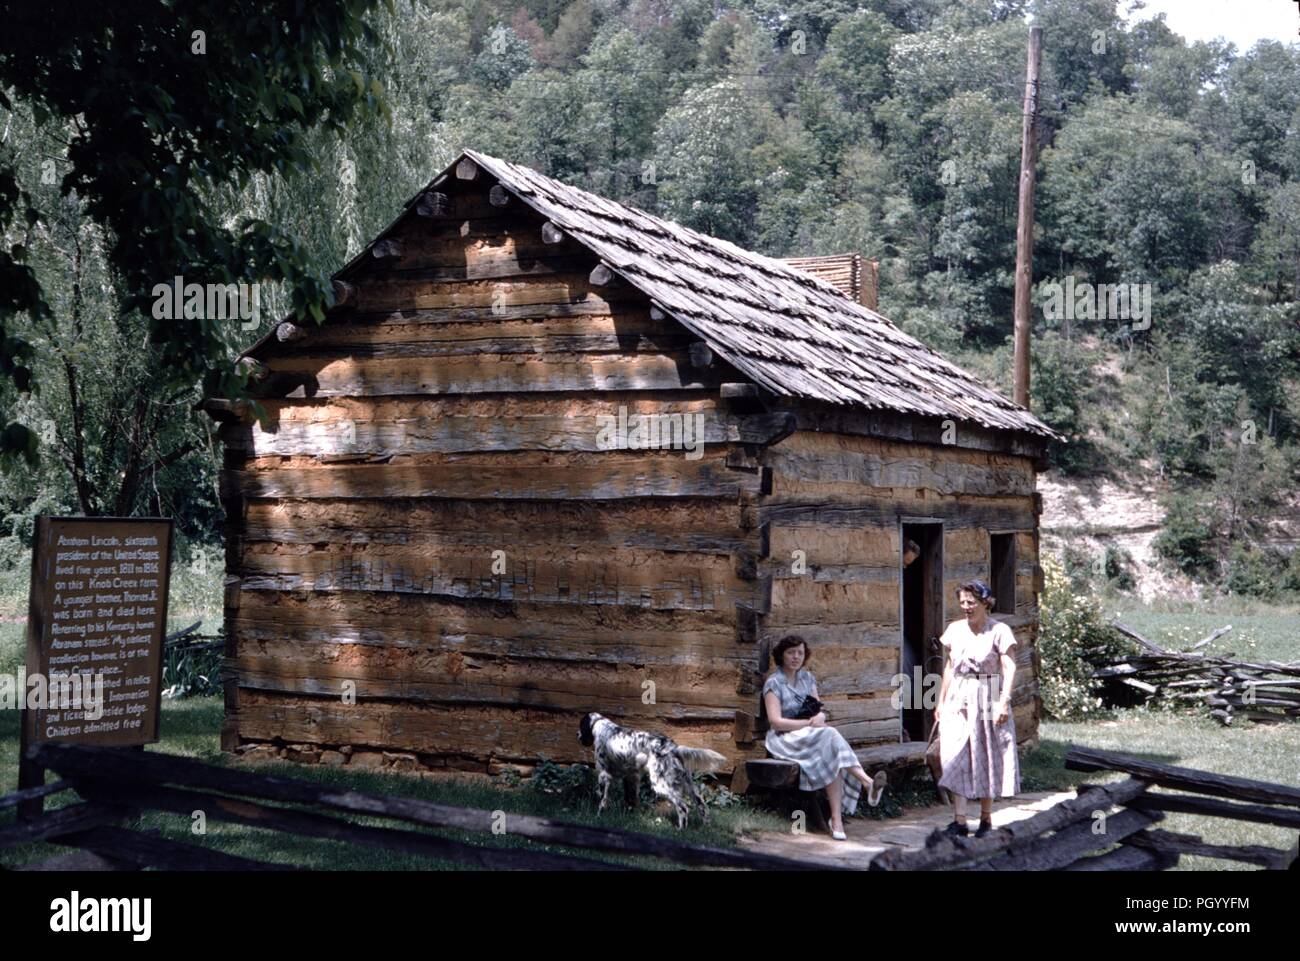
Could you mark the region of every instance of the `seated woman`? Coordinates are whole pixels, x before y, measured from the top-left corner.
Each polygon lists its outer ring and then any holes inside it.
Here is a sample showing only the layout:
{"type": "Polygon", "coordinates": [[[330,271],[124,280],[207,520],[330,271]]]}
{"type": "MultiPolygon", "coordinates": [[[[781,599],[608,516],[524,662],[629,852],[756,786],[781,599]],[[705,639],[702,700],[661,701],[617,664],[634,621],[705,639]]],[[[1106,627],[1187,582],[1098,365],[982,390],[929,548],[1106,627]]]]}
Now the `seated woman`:
{"type": "Polygon", "coordinates": [[[769,728],[765,742],[768,751],[773,757],[800,764],[800,789],[810,791],[826,788],[831,810],[832,836],[837,840],[845,840],[841,813],[854,813],[862,786],[869,787],[868,804],[877,806],[887,782],[887,775],[882,771],[869,778],[853,750],[841,733],[828,725],[823,711],[810,718],[796,718],[807,695],[818,696],[814,677],[804,668],[811,657],[808,645],[802,638],[791,635],[779,641],[772,654],[776,668],[763,687],[763,697],[769,728]]]}

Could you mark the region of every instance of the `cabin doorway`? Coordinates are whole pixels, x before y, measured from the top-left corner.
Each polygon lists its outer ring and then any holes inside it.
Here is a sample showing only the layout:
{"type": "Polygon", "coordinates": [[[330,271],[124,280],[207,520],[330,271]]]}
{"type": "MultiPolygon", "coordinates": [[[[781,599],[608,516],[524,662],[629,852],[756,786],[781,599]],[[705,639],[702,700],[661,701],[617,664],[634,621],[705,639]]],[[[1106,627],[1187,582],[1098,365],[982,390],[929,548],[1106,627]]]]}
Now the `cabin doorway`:
{"type": "MultiPolygon", "coordinates": [[[[900,555],[902,645],[900,667],[906,679],[903,690],[902,729],[904,740],[923,741],[928,739],[935,709],[923,705],[922,699],[930,685],[923,680],[931,675],[941,675],[943,666],[942,651],[938,639],[943,630],[943,525],[941,521],[918,521],[902,523],[900,555]]],[[[939,682],[935,680],[932,697],[937,698],[939,682]]]]}

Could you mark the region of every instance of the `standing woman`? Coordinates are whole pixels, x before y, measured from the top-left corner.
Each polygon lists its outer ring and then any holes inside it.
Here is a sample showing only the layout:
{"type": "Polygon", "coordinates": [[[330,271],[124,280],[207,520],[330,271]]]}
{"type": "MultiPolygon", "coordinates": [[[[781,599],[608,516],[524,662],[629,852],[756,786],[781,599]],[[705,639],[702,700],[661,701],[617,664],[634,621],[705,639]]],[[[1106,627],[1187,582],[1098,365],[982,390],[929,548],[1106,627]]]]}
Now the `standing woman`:
{"type": "Polygon", "coordinates": [[[867,775],[853,749],[839,731],[827,725],[827,716],[822,710],[811,716],[799,717],[807,698],[817,699],[816,681],[805,668],[810,656],[808,645],[801,637],[790,635],[779,641],[771,654],[776,668],[763,687],[763,699],[769,727],[764,744],[773,757],[798,763],[800,770],[800,788],[806,792],[826,788],[831,811],[832,838],[845,841],[841,813],[854,813],[862,787],[868,787],[868,805],[877,806],[887,782],[886,772],[880,770],[873,779],[867,775]]]}
{"type": "Polygon", "coordinates": [[[943,774],[938,784],[953,794],[954,821],[946,831],[951,836],[967,836],[966,799],[980,799],[981,815],[977,838],[992,830],[992,796],[1013,796],[1019,792],[1020,784],[1014,720],[1009,706],[1016,665],[1011,650],[1017,642],[1009,626],[988,616],[994,602],[989,586],[975,579],[959,586],[957,599],[965,617],[949,625],[940,641],[947,654],[940,693],[940,752],[943,774]]]}

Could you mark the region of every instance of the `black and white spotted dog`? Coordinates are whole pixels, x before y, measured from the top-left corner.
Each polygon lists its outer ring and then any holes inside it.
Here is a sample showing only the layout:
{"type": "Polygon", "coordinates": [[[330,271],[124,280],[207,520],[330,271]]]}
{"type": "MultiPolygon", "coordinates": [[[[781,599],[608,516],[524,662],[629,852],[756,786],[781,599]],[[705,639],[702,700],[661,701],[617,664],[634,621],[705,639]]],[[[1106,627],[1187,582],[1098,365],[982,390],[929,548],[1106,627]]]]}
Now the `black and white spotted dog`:
{"type": "Polygon", "coordinates": [[[634,806],[638,796],[641,773],[645,773],[655,794],[668,800],[676,811],[679,830],[685,826],[689,815],[689,799],[694,799],[704,823],[709,821],[708,811],[691,777],[691,771],[712,772],[725,764],[726,757],[712,750],[683,747],[664,736],[620,726],[595,712],[583,716],[578,736],[583,745],[593,747],[601,798],[597,812],[603,811],[608,801],[610,787],[616,777],[622,780],[627,797],[634,806]]]}

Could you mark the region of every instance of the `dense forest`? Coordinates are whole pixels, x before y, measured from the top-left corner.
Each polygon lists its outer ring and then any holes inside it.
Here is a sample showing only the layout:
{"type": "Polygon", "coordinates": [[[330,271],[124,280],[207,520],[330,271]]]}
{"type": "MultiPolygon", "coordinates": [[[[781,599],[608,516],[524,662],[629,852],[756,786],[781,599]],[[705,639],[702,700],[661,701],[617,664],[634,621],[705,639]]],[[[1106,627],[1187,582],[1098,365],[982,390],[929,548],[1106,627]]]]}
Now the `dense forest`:
{"type": "MultiPolygon", "coordinates": [[[[109,209],[86,172],[88,132],[130,125],[135,115],[95,118],[96,107],[29,96],[17,42],[0,51],[0,282],[5,468],[0,484],[0,561],[21,563],[38,513],[174,515],[185,549],[221,541],[214,426],[193,408],[206,392],[238,385],[225,363],[288,312],[319,316],[323,283],[464,146],[497,155],[775,257],[856,251],[879,262],[881,313],[1008,393],[1020,139],[1028,22],[1042,26],[1032,402],[1036,412],[1071,440],[1052,451],[1057,472],[1159,488],[1167,515],[1158,546],[1170,565],[1224,590],[1270,596],[1300,589],[1300,553],[1265,544],[1262,524],[1294,494],[1300,458],[1300,45],[1263,42],[1245,52],[1223,43],[1186,43],[1159,18],[1121,17],[1116,0],[418,0],[389,6],[325,3],[346,43],[285,36],[301,84],[211,89],[264,104],[256,126],[245,117],[235,139],[207,117],[192,138],[207,151],[170,149],[188,105],[170,103],[165,71],[131,77],[129,57],[115,75],[146,101],[140,153],[178,183],[149,216],[186,217],[166,247],[124,237],[141,210],[109,209]],[[183,270],[176,245],[188,245],[192,263],[226,264],[211,280],[257,276],[261,321],[160,336],[145,295],[183,270]],[[1106,284],[1145,293],[1142,319],[1097,318],[1085,293],[1106,284]],[[1076,309],[1057,310],[1061,288],[1080,295],[1076,309]]],[[[211,33],[208,71],[248,59],[211,33]]],[[[119,163],[124,209],[142,179],[119,163]]],[[[273,13],[280,3],[237,4],[273,13]]],[[[90,36],[80,54],[102,53],[90,36]]]]}

